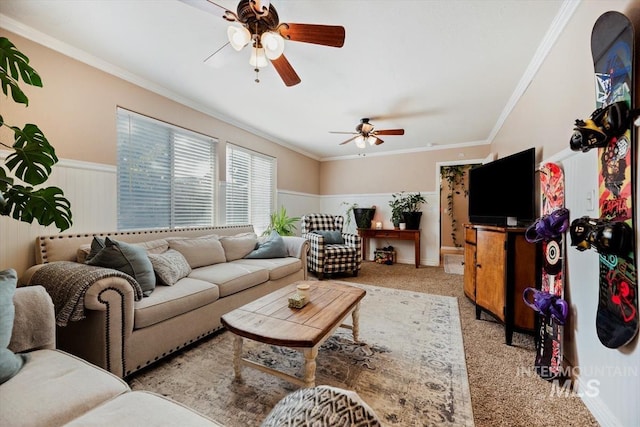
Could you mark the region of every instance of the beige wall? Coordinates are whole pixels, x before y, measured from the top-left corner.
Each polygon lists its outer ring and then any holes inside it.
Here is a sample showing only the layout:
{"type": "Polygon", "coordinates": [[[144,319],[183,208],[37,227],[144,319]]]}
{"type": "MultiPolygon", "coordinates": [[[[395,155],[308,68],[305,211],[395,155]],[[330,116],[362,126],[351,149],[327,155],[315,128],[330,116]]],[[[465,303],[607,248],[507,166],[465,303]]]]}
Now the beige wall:
{"type": "MultiPolygon", "coordinates": [[[[220,142],[219,154],[223,159],[226,142],[231,142],[278,158],[278,188],[305,193],[319,194],[319,162],[315,160],[190,108],[61,54],[0,28],[0,35],[7,37],[30,58],[30,63],[42,77],[43,88],[26,88],[30,101],[28,108],[17,104],[4,96],[0,96],[0,108],[6,121],[21,127],[26,123],[37,123],[54,147],[59,158],[85,161],[116,166],[116,107],[120,106],[136,112],[217,138],[220,142]],[[298,178],[305,175],[304,180],[298,178]]],[[[9,131],[3,130],[0,135],[3,141],[11,140],[9,131]]],[[[219,179],[224,181],[226,171],[221,166],[219,179]]]]}
{"type": "MultiPolygon", "coordinates": [[[[532,146],[536,146],[538,159],[560,162],[565,170],[566,202],[572,220],[581,216],[598,217],[597,207],[591,209],[586,195],[597,194],[597,155],[594,150],[587,153],[569,151],[569,139],[576,118],[586,119],[595,108],[595,89],[590,44],[591,30],[598,17],[608,10],[618,10],[630,17],[640,17],[640,1],[604,0],[583,0],[578,7],[524,94],[493,141],[490,149],[501,157],[532,146]]],[[[593,251],[578,252],[567,243],[565,257],[566,273],[564,295],[572,309],[564,330],[564,358],[581,373],[574,378],[580,391],[589,385],[595,386],[595,394],[582,394],[582,399],[601,425],[613,426],[636,425],[640,415],[636,397],[640,394],[638,338],[622,348],[613,350],[604,347],[597,338],[595,325],[599,291],[598,255],[593,251]]],[[[636,68],[636,98],[638,95],[638,68],[636,68]]],[[[636,28],[640,28],[640,19],[634,19],[636,28]]]]}
{"type": "Polygon", "coordinates": [[[595,91],[590,44],[591,29],[599,16],[606,11],[613,10],[626,11],[634,4],[638,9],[638,2],[624,0],[583,0],[541,66],[534,79],[496,136],[491,146],[492,150],[502,157],[529,147],[536,147],[538,159],[542,160],[569,147],[569,141],[575,119],[587,119],[595,107],[595,91]]]}
{"type": "Polygon", "coordinates": [[[321,162],[320,170],[321,179],[320,186],[321,195],[372,193],[391,193],[403,191],[409,192],[424,191],[436,191],[436,163],[457,161],[464,162],[474,159],[484,159],[489,152],[489,145],[483,145],[474,147],[440,150],[434,150],[411,153],[382,156],[369,156],[362,158],[321,162]]]}

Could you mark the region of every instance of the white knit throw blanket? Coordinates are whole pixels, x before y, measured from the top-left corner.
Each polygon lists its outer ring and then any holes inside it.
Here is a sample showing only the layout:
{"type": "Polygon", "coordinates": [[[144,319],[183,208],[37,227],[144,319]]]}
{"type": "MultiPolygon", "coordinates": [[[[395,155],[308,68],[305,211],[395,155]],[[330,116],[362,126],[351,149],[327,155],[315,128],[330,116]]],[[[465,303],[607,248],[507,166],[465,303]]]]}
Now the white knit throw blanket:
{"type": "Polygon", "coordinates": [[[85,318],[84,303],[84,296],[88,288],[98,280],[108,277],[120,277],[126,280],[134,290],[136,302],[142,298],[142,291],[140,286],[134,278],[117,270],[93,266],[67,261],[59,261],[46,264],[35,272],[28,285],[42,285],[50,295],[54,304],[56,316],[56,325],[65,327],[69,321],[77,321],[85,318]]]}

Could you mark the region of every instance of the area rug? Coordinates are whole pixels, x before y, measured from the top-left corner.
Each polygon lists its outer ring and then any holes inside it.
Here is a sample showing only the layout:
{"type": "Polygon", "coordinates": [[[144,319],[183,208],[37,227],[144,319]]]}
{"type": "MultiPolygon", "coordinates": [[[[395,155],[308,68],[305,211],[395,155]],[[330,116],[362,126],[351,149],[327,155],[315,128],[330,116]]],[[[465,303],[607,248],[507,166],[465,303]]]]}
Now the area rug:
{"type": "MultiPolygon", "coordinates": [[[[374,410],[384,425],[411,426],[474,426],[457,299],[450,297],[349,283],[366,289],[367,293],[360,305],[360,342],[354,344],[350,330],[340,328],[320,348],[317,360],[316,383],[354,390],[374,410]]],[[[299,387],[279,378],[248,367],[243,368],[241,382],[235,381],[232,363],[233,336],[228,332],[222,332],[136,375],[129,380],[132,389],[154,391],[185,404],[227,426],[258,426],[278,401],[299,387]]],[[[256,343],[245,340],[244,351],[248,358],[297,376],[303,376],[304,359],[299,351],[256,343]]]]}

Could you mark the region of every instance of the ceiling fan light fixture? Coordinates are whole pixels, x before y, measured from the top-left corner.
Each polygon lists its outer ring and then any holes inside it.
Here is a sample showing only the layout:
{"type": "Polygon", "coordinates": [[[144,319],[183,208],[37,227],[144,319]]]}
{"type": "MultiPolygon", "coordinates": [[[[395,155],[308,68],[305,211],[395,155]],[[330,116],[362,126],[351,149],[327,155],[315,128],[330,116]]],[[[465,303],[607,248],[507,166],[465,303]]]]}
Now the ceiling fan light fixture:
{"type": "Polygon", "coordinates": [[[362,122],[361,131],[366,134],[367,134],[373,130],[374,128],[374,126],[367,122],[363,123],[362,122]]]}
{"type": "Polygon", "coordinates": [[[366,147],[365,137],[361,135],[358,135],[355,140],[355,143],[357,147],[362,149],[366,147]]]}
{"type": "Polygon", "coordinates": [[[272,60],[276,59],[282,55],[284,50],[284,38],[278,34],[270,31],[265,31],[261,36],[261,44],[265,51],[266,57],[272,60]]]}
{"type": "Polygon", "coordinates": [[[376,143],[377,139],[375,136],[371,135],[367,137],[367,142],[372,146],[376,143]]]}
{"type": "Polygon", "coordinates": [[[251,50],[251,54],[249,62],[251,66],[259,68],[265,68],[268,64],[267,58],[265,55],[265,48],[254,48],[251,50]]]}
{"type": "Polygon", "coordinates": [[[227,32],[228,39],[232,47],[237,51],[239,51],[251,41],[251,35],[249,31],[244,26],[240,27],[232,25],[228,27],[227,32]]]}

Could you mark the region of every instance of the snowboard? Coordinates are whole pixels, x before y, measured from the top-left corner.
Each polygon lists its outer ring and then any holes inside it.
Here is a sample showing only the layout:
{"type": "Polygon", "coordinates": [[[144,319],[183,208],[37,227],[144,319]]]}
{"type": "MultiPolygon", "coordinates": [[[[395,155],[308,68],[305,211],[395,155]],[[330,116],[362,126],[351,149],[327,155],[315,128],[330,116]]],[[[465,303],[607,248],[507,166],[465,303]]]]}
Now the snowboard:
{"type": "MultiPolygon", "coordinates": [[[[563,335],[563,326],[550,316],[538,315],[539,324],[536,350],[535,368],[537,373],[543,378],[548,380],[559,377],[563,370],[563,353],[562,349],[563,335]]],[[[542,252],[542,264],[540,291],[564,298],[564,235],[560,234],[559,236],[542,240],[541,244],[542,252]]],[[[542,198],[541,209],[542,216],[549,215],[555,211],[564,207],[565,199],[564,178],[563,171],[559,165],[554,163],[545,163],[540,170],[540,189],[542,198]]]]}
{"type": "MultiPolygon", "coordinates": [[[[599,254],[599,299],[596,320],[597,335],[602,344],[609,348],[618,348],[630,342],[635,336],[638,330],[638,310],[636,248],[635,240],[629,253],[621,256],[599,254]]],[[[627,101],[629,109],[633,108],[634,29],[630,21],[624,14],[617,12],[606,12],[598,18],[592,30],[591,47],[594,65],[596,92],[596,107],[600,108],[619,101],[627,101]]],[[[637,136],[631,119],[629,125],[623,134],[613,138],[603,147],[598,147],[599,215],[600,219],[608,221],[624,221],[637,233],[634,227],[634,192],[637,162],[636,154],[637,136]]]]}

